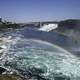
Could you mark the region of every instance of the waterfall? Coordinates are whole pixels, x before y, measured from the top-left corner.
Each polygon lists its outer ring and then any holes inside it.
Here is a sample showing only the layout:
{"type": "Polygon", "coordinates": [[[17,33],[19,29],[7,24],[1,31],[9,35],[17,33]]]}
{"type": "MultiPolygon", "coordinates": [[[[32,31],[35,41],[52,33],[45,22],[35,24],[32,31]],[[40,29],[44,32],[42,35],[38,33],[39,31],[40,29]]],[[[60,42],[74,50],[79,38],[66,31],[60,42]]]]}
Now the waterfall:
{"type": "Polygon", "coordinates": [[[48,32],[57,28],[58,28],[58,24],[46,24],[44,25],[40,28],[37,30],[44,31],[48,32]]]}

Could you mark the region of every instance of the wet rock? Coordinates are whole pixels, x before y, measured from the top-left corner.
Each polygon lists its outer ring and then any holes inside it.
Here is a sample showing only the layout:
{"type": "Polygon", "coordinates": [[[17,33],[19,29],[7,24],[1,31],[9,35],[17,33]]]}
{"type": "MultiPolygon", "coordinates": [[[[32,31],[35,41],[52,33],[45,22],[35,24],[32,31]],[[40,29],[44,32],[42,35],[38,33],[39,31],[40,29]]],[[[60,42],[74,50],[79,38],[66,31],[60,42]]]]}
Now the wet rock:
{"type": "Polygon", "coordinates": [[[0,74],[1,74],[6,71],[6,69],[1,67],[0,68],[0,74]]]}
{"type": "Polygon", "coordinates": [[[0,47],[0,50],[4,48],[0,47]]]}
{"type": "Polygon", "coordinates": [[[14,75],[9,75],[5,74],[7,75],[0,75],[0,80],[25,80],[23,79],[18,76],[14,75]]]}

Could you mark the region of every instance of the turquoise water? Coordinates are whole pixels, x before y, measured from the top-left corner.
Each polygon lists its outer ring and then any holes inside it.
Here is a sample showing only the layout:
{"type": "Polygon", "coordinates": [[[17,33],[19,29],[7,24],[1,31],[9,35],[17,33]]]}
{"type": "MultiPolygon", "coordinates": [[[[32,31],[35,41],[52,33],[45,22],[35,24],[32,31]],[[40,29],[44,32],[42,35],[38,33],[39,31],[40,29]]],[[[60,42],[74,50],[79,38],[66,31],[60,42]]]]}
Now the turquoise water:
{"type": "Polygon", "coordinates": [[[4,44],[6,47],[6,49],[3,56],[0,61],[0,65],[5,67],[9,69],[11,68],[12,69],[16,70],[22,75],[26,78],[27,77],[28,79],[37,80],[80,80],[80,62],[79,58],[73,55],[69,52],[58,46],[45,41],[41,41],[43,40],[25,38],[23,35],[14,33],[12,34],[6,35],[8,36],[12,35],[11,41],[4,44]]]}

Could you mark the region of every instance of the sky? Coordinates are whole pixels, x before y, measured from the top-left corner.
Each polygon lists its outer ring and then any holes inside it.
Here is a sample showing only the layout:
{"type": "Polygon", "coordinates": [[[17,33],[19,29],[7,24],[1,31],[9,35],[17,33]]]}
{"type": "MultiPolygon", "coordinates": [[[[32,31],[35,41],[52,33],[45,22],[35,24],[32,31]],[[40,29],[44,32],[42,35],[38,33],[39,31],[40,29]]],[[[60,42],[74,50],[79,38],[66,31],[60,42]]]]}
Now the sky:
{"type": "Polygon", "coordinates": [[[27,22],[34,21],[32,22],[37,21],[57,21],[67,19],[80,19],[80,0],[0,0],[0,17],[4,18],[3,19],[15,22],[27,22]]]}

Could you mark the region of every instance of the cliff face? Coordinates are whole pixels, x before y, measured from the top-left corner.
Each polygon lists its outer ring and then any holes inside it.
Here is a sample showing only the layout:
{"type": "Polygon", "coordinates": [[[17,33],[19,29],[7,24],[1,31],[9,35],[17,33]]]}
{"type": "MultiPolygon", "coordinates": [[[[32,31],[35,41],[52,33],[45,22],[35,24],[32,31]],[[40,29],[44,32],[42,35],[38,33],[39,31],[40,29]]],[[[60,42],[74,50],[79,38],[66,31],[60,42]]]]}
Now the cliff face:
{"type": "Polygon", "coordinates": [[[59,28],[68,29],[76,29],[74,30],[80,29],[80,20],[74,20],[70,19],[68,20],[60,21],[59,24],[59,28]]]}
{"type": "Polygon", "coordinates": [[[73,38],[79,42],[80,42],[80,20],[74,20],[70,19],[68,20],[60,21],[59,24],[59,26],[57,30],[55,30],[61,34],[68,36],[73,38]]]}

